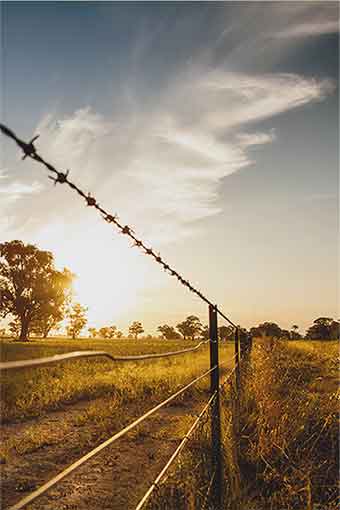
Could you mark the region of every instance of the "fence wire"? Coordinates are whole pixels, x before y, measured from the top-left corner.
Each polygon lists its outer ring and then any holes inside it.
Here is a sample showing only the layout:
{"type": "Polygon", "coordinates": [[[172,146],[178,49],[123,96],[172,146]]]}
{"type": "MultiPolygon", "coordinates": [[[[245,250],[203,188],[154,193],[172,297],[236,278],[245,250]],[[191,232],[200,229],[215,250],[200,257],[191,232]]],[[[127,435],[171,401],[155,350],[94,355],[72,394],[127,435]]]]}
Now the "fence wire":
{"type": "Polygon", "coordinates": [[[141,510],[146,503],[149,499],[154,491],[157,487],[159,483],[164,477],[189,440],[195,430],[196,430],[202,419],[210,407],[215,398],[216,398],[217,392],[214,392],[188,431],[168,461],[145,494],[136,507],[135,510],[141,510]]]}
{"type": "Polygon", "coordinates": [[[41,496],[45,493],[52,487],[58,483],[100,452],[126,434],[141,423],[150,416],[173,400],[199,381],[218,368],[216,365],[199,376],[166,399],[148,411],[140,417],[104,442],[73,463],[57,475],[27,496],[22,499],[17,503],[9,508],[7,510],[21,510],[41,496]]]}
{"type": "Polygon", "coordinates": [[[78,351],[47,357],[34,359],[5,362],[0,362],[0,371],[12,369],[19,369],[50,365],[63,361],[83,358],[102,357],[106,357],[112,361],[117,362],[122,362],[141,361],[145,360],[163,358],[175,356],[198,350],[203,344],[209,343],[209,341],[203,341],[193,347],[171,352],[124,356],[115,356],[105,351],[78,351]]]}
{"type": "Polygon", "coordinates": [[[40,135],[35,136],[27,143],[22,140],[11,130],[3,124],[0,123],[0,131],[15,142],[24,154],[23,159],[28,157],[41,164],[53,175],[47,176],[56,184],[65,184],[85,200],[87,206],[92,207],[100,213],[104,221],[114,226],[124,235],[130,238],[133,242],[144,254],[153,258],[164,270],[177,279],[179,283],[186,287],[190,291],[198,296],[198,297],[209,305],[214,307],[219,314],[231,325],[236,328],[238,327],[214,304],[201,292],[172,267],[164,261],[160,254],[156,252],[143,241],[137,237],[132,227],[128,225],[123,225],[119,220],[118,216],[110,213],[100,206],[96,198],[89,193],[86,193],[69,179],[69,169],[65,172],[60,171],[38,154],[37,150],[34,143],[40,135]]]}

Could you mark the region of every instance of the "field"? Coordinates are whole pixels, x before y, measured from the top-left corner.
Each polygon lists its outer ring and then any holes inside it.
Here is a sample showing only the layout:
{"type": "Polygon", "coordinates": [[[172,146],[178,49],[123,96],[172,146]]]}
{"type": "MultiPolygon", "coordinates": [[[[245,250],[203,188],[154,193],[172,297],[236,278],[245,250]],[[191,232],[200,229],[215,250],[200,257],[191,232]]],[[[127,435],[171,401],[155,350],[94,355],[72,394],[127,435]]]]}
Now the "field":
{"type": "MultiPolygon", "coordinates": [[[[1,452],[3,467],[3,501],[6,506],[41,483],[134,419],[209,368],[209,346],[203,346],[199,351],[165,359],[138,362],[116,363],[103,358],[65,362],[50,367],[29,369],[4,374],[2,382],[2,399],[3,441],[1,452]],[[32,463],[46,466],[44,472],[32,469],[32,463]]],[[[126,472],[126,483],[130,485],[136,484],[133,471],[141,469],[134,462],[139,453],[141,462],[151,463],[151,459],[143,457],[149,449],[161,452],[147,478],[141,482],[131,497],[136,504],[136,496],[141,496],[162,464],[166,461],[179,437],[186,431],[197,411],[208,396],[209,378],[207,377],[178,398],[166,412],[160,413],[147,424],[129,435],[129,439],[112,450],[112,455],[124,451],[126,455],[120,462],[130,466],[131,475],[126,472]],[[138,454],[134,443],[146,434],[154,436],[156,443],[152,446],[146,439],[138,454]]],[[[84,349],[104,350],[113,354],[141,354],[176,350],[193,346],[197,343],[179,341],[139,340],[112,341],[108,340],[52,340],[28,343],[2,342],[2,360],[28,359],[84,349]]],[[[115,492],[114,505],[109,508],[121,508],[122,500],[127,501],[121,472],[121,482],[115,492]]],[[[223,345],[221,352],[221,362],[232,358],[233,345],[223,345]]],[[[43,498],[33,508],[49,508],[43,498]]],[[[88,503],[77,500],[74,508],[86,508],[88,503]]],[[[104,489],[105,500],[109,497],[104,489]]]]}
{"type": "MultiPolygon", "coordinates": [[[[338,432],[336,420],[338,342],[293,342],[272,344],[257,340],[254,344],[250,366],[244,369],[239,434],[235,433],[234,393],[227,384],[222,393],[222,417],[225,472],[224,488],[225,508],[244,510],[332,510],[336,508],[338,451],[338,432]]],[[[95,446],[209,367],[209,349],[204,345],[199,351],[172,358],[139,362],[113,363],[103,358],[65,362],[49,367],[4,373],[2,384],[2,399],[3,443],[1,448],[3,508],[15,502],[95,446]]],[[[58,509],[109,509],[133,508],[172,453],[208,397],[209,376],[105,451],[28,508],[35,509],[53,509],[58,499],[58,509]]],[[[209,419],[203,425],[185,450],[170,476],[160,487],[149,505],[150,509],[201,509],[209,486],[210,462],[209,419]]],[[[117,355],[140,354],[181,349],[194,344],[181,341],[139,340],[85,340],[52,339],[23,344],[4,341],[1,345],[2,360],[25,359],[84,349],[104,350],[117,355]]],[[[227,342],[221,346],[220,361],[228,361],[222,371],[222,377],[232,365],[233,345],[227,342]]]]}

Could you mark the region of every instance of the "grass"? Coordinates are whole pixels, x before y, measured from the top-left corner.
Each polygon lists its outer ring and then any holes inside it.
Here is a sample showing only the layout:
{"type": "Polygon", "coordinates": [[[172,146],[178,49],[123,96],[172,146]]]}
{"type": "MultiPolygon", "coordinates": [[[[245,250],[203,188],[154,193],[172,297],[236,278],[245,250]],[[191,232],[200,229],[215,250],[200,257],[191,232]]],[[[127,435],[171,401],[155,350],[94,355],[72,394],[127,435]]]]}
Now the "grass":
{"type": "MultiPolygon", "coordinates": [[[[114,362],[101,358],[92,358],[88,360],[68,361],[52,366],[6,372],[2,378],[2,421],[6,422],[38,415],[47,410],[57,409],[66,404],[110,395],[114,396],[115,406],[118,407],[132,401],[136,402],[141,398],[150,400],[161,399],[198,375],[209,367],[209,351],[206,345],[199,351],[176,357],[136,362],[114,362]]],[[[34,358],[78,350],[105,350],[113,354],[141,354],[181,349],[195,344],[190,342],[151,340],[136,341],[130,340],[111,341],[93,340],[63,340],[38,341],[27,343],[11,343],[1,342],[2,360],[12,360],[34,358]]],[[[208,386],[208,378],[186,392],[184,399],[208,386]]],[[[231,357],[232,345],[226,345],[222,356],[231,357]]],[[[91,415],[97,416],[94,410],[91,415]]]]}
{"type": "Polygon", "coordinates": [[[247,504],[256,508],[295,510],[309,510],[316,509],[329,510],[337,508],[339,456],[338,443],[337,404],[339,397],[334,363],[338,346],[337,342],[313,342],[277,343],[272,347],[267,342],[258,342],[253,352],[251,371],[247,374],[243,407],[241,446],[241,474],[245,482],[244,491],[248,495],[247,504]]]}
{"type": "MultiPolygon", "coordinates": [[[[224,510],[335,510],[337,506],[339,461],[337,411],[338,400],[337,377],[338,342],[276,342],[255,341],[249,367],[243,371],[243,395],[241,401],[240,435],[236,433],[233,395],[227,386],[221,397],[223,453],[225,478],[223,488],[225,501],[224,510]]],[[[122,426],[125,419],[123,409],[126,404],[138,406],[140,402],[158,402],[209,367],[209,355],[207,346],[196,352],[173,358],[133,363],[113,363],[103,359],[65,363],[50,367],[5,374],[3,388],[5,420],[9,421],[41,414],[50,409],[62,408],[66,403],[89,400],[85,410],[77,418],[79,428],[86,434],[86,424],[93,423],[106,435],[114,419],[122,426]]],[[[149,510],[174,509],[203,510],[212,510],[211,499],[205,500],[211,474],[210,423],[208,418],[175,463],[164,483],[160,485],[149,503],[149,510]]],[[[29,344],[2,343],[3,359],[15,359],[42,356],[74,350],[85,349],[107,350],[114,354],[146,353],[180,349],[191,343],[151,340],[95,341],[65,339],[33,342],[29,344]]],[[[18,441],[8,446],[20,454],[31,451],[52,439],[45,434],[38,439],[29,427],[22,442],[18,441]]],[[[186,393],[183,399],[195,399],[202,404],[209,382],[208,378],[186,393]]],[[[227,344],[222,347],[221,359],[231,358],[234,346],[227,344]]],[[[84,436],[83,441],[91,443],[92,439],[84,436]]]]}
{"type": "MultiPolygon", "coordinates": [[[[339,462],[337,406],[339,395],[337,388],[337,370],[338,342],[277,342],[272,348],[269,342],[256,341],[254,345],[250,367],[243,370],[243,396],[241,404],[240,435],[236,434],[235,401],[227,387],[221,398],[224,477],[224,510],[334,510],[338,508],[338,484],[339,462]]],[[[162,484],[148,505],[149,510],[170,509],[174,508],[196,510],[203,508],[204,496],[208,491],[211,472],[211,456],[209,426],[200,435],[197,441],[184,450],[170,477],[162,484]]],[[[213,510],[214,506],[209,498],[204,510],[213,510]]]]}

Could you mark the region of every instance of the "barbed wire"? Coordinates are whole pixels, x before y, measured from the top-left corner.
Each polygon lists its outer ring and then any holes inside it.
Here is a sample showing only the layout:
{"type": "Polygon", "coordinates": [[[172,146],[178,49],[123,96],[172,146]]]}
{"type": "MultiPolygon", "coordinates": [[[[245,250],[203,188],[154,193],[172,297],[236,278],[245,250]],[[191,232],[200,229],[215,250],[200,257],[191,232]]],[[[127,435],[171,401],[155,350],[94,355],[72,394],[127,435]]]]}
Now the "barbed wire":
{"type": "Polygon", "coordinates": [[[68,186],[87,202],[87,206],[92,207],[98,211],[107,223],[115,226],[124,235],[130,238],[133,242],[135,246],[142,250],[144,254],[151,257],[167,272],[178,280],[178,282],[187,288],[210,306],[214,307],[217,312],[231,325],[235,328],[238,327],[214,304],[199,290],[195,287],[163,259],[160,254],[156,252],[142,240],[138,238],[131,226],[122,224],[119,220],[117,215],[110,213],[100,206],[96,199],[89,193],[87,194],[69,179],[69,170],[63,172],[58,170],[51,164],[46,161],[43,157],[39,155],[34,144],[40,135],[35,136],[27,143],[22,140],[11,130],[0,122],[0,129],[3,134],[13,140],[23,152],[23,159],[28,157],[41,164],[52,174],[47,176],[56,184],[64,184],[68,186]]]}

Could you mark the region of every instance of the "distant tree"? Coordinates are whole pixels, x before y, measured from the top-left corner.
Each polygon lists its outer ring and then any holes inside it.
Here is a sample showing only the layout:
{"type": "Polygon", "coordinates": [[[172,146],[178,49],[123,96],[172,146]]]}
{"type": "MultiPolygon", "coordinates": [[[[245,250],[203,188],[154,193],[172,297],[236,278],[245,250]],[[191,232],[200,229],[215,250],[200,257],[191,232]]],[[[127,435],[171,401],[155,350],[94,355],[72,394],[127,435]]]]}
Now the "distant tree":
{"type": "Polygon", "coordinates": [[[175,328],[166,324],[165,325],[159,326],[157,329],[161,334],[163,338],[167,339],[168,340],[173,339],[177,339],[181,337],[179,333],[177,332],[176,332],[175,328]]]}
{"type": "Polygon", "coordinates": [[[98,334],[100,338],[108,339],[109,337],[109,327],[105,326],[103,326],[98,330],[98,334]]]}
{"type": "Polygon", "coordinates": [[[68,313],[69,323],[67,327],[67,334],[74,339],[78,337],[80,333],[87,323],[86,312],[87,312],[87,308],[76,302],[71,308],[68,313]]]}
{"type": "Polygon", "coordinates": [[[137,321],[135,321],[130,325],[129,330],[129,334],[133,336],[136,341],[137,339],[139,334],[142,334],[144,331],[144,329],[141,322],[137,321]]]}
{"type": "Polygon", "coordinates": [[[98,336],[98,332],[96,328],[92,327],[89,327],[88,330],[89,333],[91,338],[96,338],[98,336]]]}
{"type": "Polygon", "coordinates": [[[108,327],[108,338],[111,339],[115,338],[117,331],[117,327],[113,325],[112,325],[108,327]]]}
{"type": "Polygon", "coordinates": [[[201,336],[204,341],[205,341],[209,340],[210,336],[210,332],[209,327],[208,325],[204,325],[203,327],[202,325],[201,336]]]}
{"type": "Polygon", "coordinates": [[[6,337],[7,333],[6,328],[0,328],[0,336],[1,338],[6,337]]]}
{"type": "Polygon", "coordinates": [[[119,339],[123,337],[123,335],[122,331],[117,330],[119,331],[116,332],[116,338],[119,339]]]}
{"type": "Polygon", "coordinates": [[[334,320],[333,320],[330,326],[330,339],[336,340],[334,339],[340,339],[340,321],[334,320]]]}
{"type": "Polygon", "coordinates": [[[176,326],[180,333],[183,335],[184,339],[190,338],[193,340],[200,334],[203,328],[203,327],[199,318],[195,316],[191,315],[186,318],[186,320],[180,323],[176,326]]]}
{"type": "Polygon", "coordinates": [[[282,331],[280,327],[275,323],[271,322],[264,322],[258,326],[250,329],[250,333],[252,337],[272,337],[281,338],[282,336],[282,331]]]}
{"type": "Polygon", "coordinates": [[[59,322],[59,318],[64,312],[64,306],[72,283],[73,275],[66,269],[59,271],[55,269],[53,256],[51,252],[41,250],[30,244],[26,245],[18,239],[10,242],[0,243],[0,317],[11,315],[20,322],[20,333],[19,340],[28,341],[30,327],[34,324],[42,321],[49,322],[53,320],[59,322]]]}
{"type": "Polygon", "coordinates": [[[288,330],[282,329],[281,332],[280,337],[281,339],[290,340],[291,338],[291,334],[288,330]]]}
{"type": "Polygon", "coordinates": [[[294,324],[295,325],[292,325],[290,334],[290,338],[294,340],[302,338],[301,337],[301,336],[299,332],[298,333],[299,326],[294,324]]]}
{"type": "Polygon", "coordinates": [[[327,340],[332,339],[332,332],[336,331],[337,327],[336,323],[338,323],[331,318],[325,317],[320,317],[314,321],[312,326],[307,330],[306,334],[306,338],[312,339],[327,340]]]}
{"type": "Polygon", "coordinates": [[[218,328],[219,338],[222,340],[233,340],[234,338],[234,328],[231,326],[221,326],[218,328]]]}

